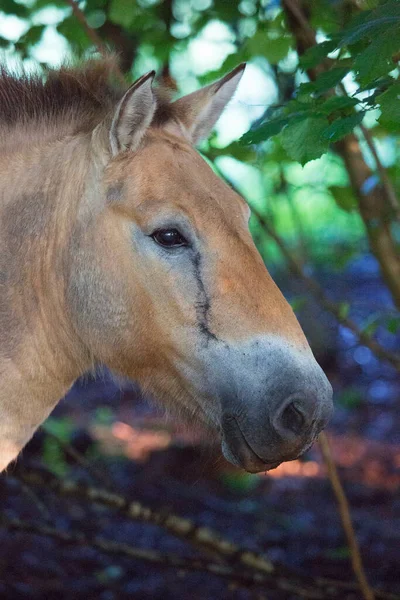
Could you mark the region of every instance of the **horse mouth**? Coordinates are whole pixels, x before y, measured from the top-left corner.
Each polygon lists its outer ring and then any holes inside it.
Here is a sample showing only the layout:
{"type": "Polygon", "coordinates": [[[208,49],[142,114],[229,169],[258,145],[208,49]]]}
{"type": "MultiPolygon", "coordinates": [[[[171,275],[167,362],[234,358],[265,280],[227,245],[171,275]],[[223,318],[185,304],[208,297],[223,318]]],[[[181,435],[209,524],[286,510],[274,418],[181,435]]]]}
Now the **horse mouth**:
{"type": "Polygon", "coordinates": [[[268,471],[279,466],[283,460],[275,461],[266,460],[260,457],[253,449],[243,434],[237,421],[236,418],[232,418],[229,430],[222,430],[222,451],[225,458],[234,465],[251,473],[256,473],[268,471]]]}

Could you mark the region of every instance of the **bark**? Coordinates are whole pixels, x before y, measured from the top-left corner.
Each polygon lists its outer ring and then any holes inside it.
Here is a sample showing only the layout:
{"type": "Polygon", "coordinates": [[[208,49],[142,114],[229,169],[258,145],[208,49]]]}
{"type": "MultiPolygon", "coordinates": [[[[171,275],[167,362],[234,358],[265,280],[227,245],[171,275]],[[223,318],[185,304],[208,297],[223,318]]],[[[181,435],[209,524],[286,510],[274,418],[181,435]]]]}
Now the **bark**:
{"type": "MultiPolygon", "coordinates": [[[[391,227],[391,216],[393,208],[393,199],[391,193],[381,180],[380,184],[368,189],[366,184],[373,174],[365,161],[357,138],[353,133],[334,145],[335,151],[341,156],[348,172],[350,181],[357,199],[361,217],[363,221],[371,250],[379,263],[383,279],[391,292],[395,304],[400,310],[400,253],[392,234],[391,227]]],[[[299,57],[308,49],[317,44],[315,32],[310,25],[307,4],[299,0],[281,0],[288,26],[294,37],[299,57]]],[[[332,61],[327,60],[317,67],[307,71],[310,80],[314,80],[322,72],[328,69],[332,61]]]]}

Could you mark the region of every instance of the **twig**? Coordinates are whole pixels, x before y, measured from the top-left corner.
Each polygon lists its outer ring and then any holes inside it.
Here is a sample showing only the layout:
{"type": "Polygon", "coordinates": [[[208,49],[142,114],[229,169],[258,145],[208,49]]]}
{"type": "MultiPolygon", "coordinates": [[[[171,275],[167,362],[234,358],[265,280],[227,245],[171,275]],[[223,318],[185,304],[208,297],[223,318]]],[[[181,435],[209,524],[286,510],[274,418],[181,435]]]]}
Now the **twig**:
{"type": "Polygon", "coordinates": [[[323,457],[327,467],[328,473],[336,498],[343,527],[349,546],[353,571],[358,581],[365,600],[374,600],[375,596],[368,582],[365,572],[357,539],[355,533],[350,513],[349,504],[342,485],[332,456],[328,438],[324,432],[319,437],[319,443],[322,451],[323,457]]]}
{"type": "MultiPolygon", "coordinates": [[[[103,41],[96,31],[88,24],[85,14],[79,6],[77,0],[64,0],[72,9],[74,15],[79,22],[85,32],[87,36],[96,48],[99,53],[105,58],[109,58],[110,53],[103,41]]],[[[125,79],[121,71],[118,66],[116,66],[115,73],[121,83],[126,84],[125,79]]]]}
{"type": "MultiPolygon", "coordinates": [[[[274,228],[254,206],[246,199],[255,217],[264,230],[274,241],[280,250],[286,261],[291,271],[304,282],[307,288],[318,301],[320,305],[334,316],[339,323],[354,333],[362,344],[369,348],[379,358],[388,362],[396,369],[400,372],[400,355],[389,351],[359,328],[356,323],[347,317],[343,316],[339,305],[328,298],[322,288],[315,279],[306,274],[301,263],[290,251],[284,241],[279,235],[274,228]]],[[[217,171],[221,177],[227,180],[227,178],[215,164],[213,163],[217,171]]],[[[233,189],[242,195],[230,179],[229,183],[233,189]]]]}
{"type": "MultiPolygon", "coordinates": [[[[71,481],[61,480],[49,473],[36,470],[18,472],[18,469],[12,476],[35,485],[48,488],[61,495],[84,499],[118,511],[123,516],[128,519],[141,521],[162,527],[169,533],[199,549],[213,552],[216,558],[225,560],[219,566],[228,564],[235,572],[256,572],[259,576],[256,581],[268,582],[269,587],[275,587],[301,595],[298,589],[303,589],[305,598],[336,598],[345,599],[344,592],[355,593],[359,591],[359,586],[351,582],[336,581],[320,577],[316,578],[305,576],[278,564],[274,564],[261,554],[241,548],[221,536],[217,532],[205,527],[199,527],[189,519],[161,511],[157,511],[145,506],[138,502],[132,502],[119,495],[71,481]],[[316,593],[320,591],[323,595],[310,596],[310,589],[316,593]]],[[[376,597],[386,600],[400,600],[397,596],[376,590],[376,597]]]]}
{"type": "Polygon", "coordinates": [[[360,342],[374,352],[375,355],[391,364],[400,372],[400,355],[391,352],[387,350],[358,327],[355,322],[341,314],[340,307],[334,302],[327,297],[325,293],[316,280],[305,273],[301,264],[291,253],[283,240],[269,223],[264,218],[258,210],[251,206],[252,212],[267,233],[275,242],[281,251],[289,266],[293,273],[297,275],[306,285],[310,292],[314,295],[321,305],[324,308],[334,315],[339,323],[353,332],[358,338],[360,342]]]}
{"type": "Polygon", "coordinates": [[[45,520],[49,522],[52,520],[52,516],[49,510],[42,500],[38,496],[31,488],[26,482],[21,481],[21,487],[24,492],[33,503],[37,507],[38,511],[45,520]]]}
{"type": "Polygon", "coordinates": [[[106,47],[103,41],[94,29],[90,27],[87,21],[84,13],[78,4],[76,0],[64,0],[72,9],[74,15],[81,25],[88,37],[99,52],[104,58],[108,57],[108,52],[106,47]]]}
{"type": "MultiPolygon", "coordinates": [[[[387,212],[387,205],[391,206],[393,200],[387,197],[388,189],[381,175],[382,185],[371,189],[365,194],[364,185],[371,175],[371,171],[364,159],[358,140],[353,132],[334,144],[333,148],[341,157],[347,170],[351,184],[358,202],[359,211],[364,225],[371,249],[379,263],[383,279],[391,293],[396,306],[400,309],[400,258],[397,246],[391,229],[391,225],[387,212]]],[[[282,7],[287,19],[287,23],[296,43],[297,51],[300,57],[307,50],[317,44],[316,35],[309,22],[308,16],[308,4],[299,0],[282,0],[282,7]]],[[[326,71],[330,66],[331,62],[326,61],[314,68],[307,69],[307,73],[311,81],[315,80],[318,75],[326,71]]]]}
{"type": "Polygon", "coordinates": [[[49,488],[59,494],[83,499],[103,505],[115,510],[124,517],[132,520],[136,520],[160,526],[174,536],[189,542],[194,546],[214,553],[219,556],[234,558],[236,563],[246,567],[256,568],[260,571],[272,574],[275,570],[274,566],[265,556],[246,550],[241,550],[238,546],[223,538],[216,532],[209,528],[198,526],[191,520],[165,511],[154,510],[136,501],[131,501],[120,495],[102,489],[89,486],[69,480],[62,480],[46,471],[18,469],[11,475],[26,483],[49,488]]]}
{"type": "MultiPolygon", "coordinates": [[[[53,538],[65,544],[82,545],[89,546],[106,553],[153,563],[162,566],[187,571],[205,571],[249,587],[271,582],[264,576],[258,573],[242,573],[225,564],[218,564],[199,558],[184,558],[175,554],[163,554],[151,549],[138,548],[124,543],[117,542],[97,536],[89,536],[79,532],[65,531],[49,526],[16,519],[10,519],[2,515],[0,519],[0,525],[11,530],[15,530],[53,538]]],[[[324,595],[318,594],[310,597],[323,599],[324,595]]]]}
{"type": "Polygon", "coordinates": [[[113,484],[108,474],[94,466],[87,458],[69,443],[65,441],[59,436],[50,430],[45,421],[42,428],[48,436],[52,437],[60,446],[64,452],[70,456],[76,463],[85,469],[92,478],[95,481],[110,488],[114,485],[113,484]]]}
{"type": "MultiPolygon", "coordinates": [[[[381,358],[387,360],[400,371],[400,356],[390,353],[371,338],[358,329],[357,325],[346,317],[341,316],[339,307],[326,296],[323,290],[315,280],[304,273],[301,263],[293,256],[282,239],[275,230],[263,217],[257,210],[251,207],[253,213],[271,238],[275,241],[288,263],[291,270],[305,282],[308,288],[319,301],[321,305],[332,313],[340,323],[354,332],[363,344],[367,346],[381,358]]],[[[322,433],[319,439],[330,478],[339,506],[340,515],[349,544],[353,568],[365,600],[374,600],[375,596],[368,584],[363,567],[360,553],[352,525],[348,503],[339,479],[336,468],[331,455],[326,435],[322,433]]]]}
{"type": "Polygon", "coordinates": [[[400,204],[392,183],[380,159],[375,145],[370,132],[362,123],[359,127],[375,161],[375,164],[383,186],[385,190],[388,201],[396,216],[397,220],[400,220],[400,204]]]}
{"type": "MultiPolygon", "coordinates": [[[[80,532],[63,531],[50,526],[8,518],[3,515],[0,519],[0,525],[11,530],[20,531],[53,538],[65,544],[85,545],[106,553],[144,561],[182,571],[203,571],[251,589],[262,585],[272,589],[284,591],[309,600],[343,600],[347,598],[355,600],[354,592],[358,590],[350,586],[345,590],[343,585],[335,586],[334,582],[325,583],[325,589],[308,587],[301,582],[292,582],[281,576],[276,577],[258,572],[252,572],[245,569],[241,570],[226,564],[217,564],[201,558],[184,558],[175,554],[163,554],[150,549],[144,549],[96,536],[88,536],[80,532]]],[[[400,600],[395,595],[378,592],[377,596],[383,599],[392,600],[400,600]]]]}

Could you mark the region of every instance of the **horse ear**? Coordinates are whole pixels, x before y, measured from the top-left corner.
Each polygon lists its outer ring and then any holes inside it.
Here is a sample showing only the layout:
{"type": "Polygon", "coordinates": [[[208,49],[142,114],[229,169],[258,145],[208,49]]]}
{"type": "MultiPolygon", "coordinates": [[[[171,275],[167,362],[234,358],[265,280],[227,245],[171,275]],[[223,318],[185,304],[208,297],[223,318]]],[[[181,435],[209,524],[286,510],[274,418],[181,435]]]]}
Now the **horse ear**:
{"type": "Polygon", "coordinates": [[[109,135],[111,150],[114,156],[120,152],[129,149],[136,149],[152,120],[156,106],[156,101],[152,89],[152,82],[156,73],[152,71],[141,77],[135,82],[131,86],[126,92],[120,101],[115,111],[110,130],[109,135]]]}
{"type": "Polygon", "coordinates": [[[226,106],[231,99],[243,74],[246,65],[244,63],[239,65],[233,70],[222,78],[212,84],[181,98],[173,103],[175,110],[175,114],[193,142],[196,143],[208,136],[226,106]]]}

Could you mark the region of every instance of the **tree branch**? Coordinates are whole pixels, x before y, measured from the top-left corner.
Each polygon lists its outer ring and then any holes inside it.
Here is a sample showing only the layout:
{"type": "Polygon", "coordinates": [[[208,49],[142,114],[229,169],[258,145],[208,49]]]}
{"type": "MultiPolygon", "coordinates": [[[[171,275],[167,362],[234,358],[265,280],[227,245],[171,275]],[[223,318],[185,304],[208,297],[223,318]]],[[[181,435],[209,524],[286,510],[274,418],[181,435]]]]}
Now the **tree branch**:
{"type": "Polygon", "coordinates": [[[290,270],[304,282],[307,288],[319,302],[321,306],[332,314],[340,324],[353,332],[362,344],[369,348],[377,357],[388,362],[400,372],[400,355],[391,352],[386,349],[368,335],[359,329],[355,322],[347,317],[342,316],[340,306],[328,298],[325,293],[316,280],[305,273],[301,264],[294,255],[293,256],[283,240],[269,223],[264,218],[259,211],[250,205],[252,212],[268,235],[273,239],[281,251],[288,264],[290,270]]]}
{"type": "Polygon", "coordinates": [[[306,587],[299,583],[295,583],[283,578],[274,579],[257,572],[241,571],[234,567],[224,564],[214,563],[201,558],[184,558],[175,554],[163,554],[155,550],[138,548],[124,543],[120,543],[97,536],[88,536],[80,532],[64,531],[50,526],[9,518],[2,516],[0,520],[0,525],[14,531],[19,531],[52,538],[64,544],[81,545],[88,546],[105,553],[127,558],[140,560],[155,564],[159,566],[181,571],[202,571],[226,579],[230,582],[251,589],[255,587],[267,585],[269,590],[274,589],[280,590],[308,600],[339,600],[354,599],[353,591],[347,591],[351,595],[345,594],[342,589],[329,588],[325,590],[306,587]]]}
{"type": "Polygon", "coordinates": [[[119,65],[123,73],[129,74],[135,59],[137,53],[138,41],[135,35],[125,30],[120,26],[108,20],[98,29],[104,39],[106,39],[116,51],[119,59],[119,65]]]}
{"type": "MultiPolygon", "coordinates": [[[[230,566],[211,562],[201,558],[184,558],[175,554],[164,554],[151,549],[138,548],[124,543],[119,543],[112,540],[97,536],[88,536],[80,532],[65,531],[51,526],[15,519],[10,519],[2,515],[0,519],[0,525],[13,531],[19,531],[53,538],[64,544],[80,545],[92,547],[102,552],[127,558],[141,560],[155,564],[159,566],[172,568],[177,570],[192,571],[203,571],[227,579],[232,582],[249,587],[270,583],[264,576],[258,573],[242,573],[230,566]]],[[[324,595],[320,593],[311,596],[309,590],[299,590],[293,585],[294,591],[303,597],[309,598],[324,599],[324,595]]]]}
{"type": "MultiPolygon", "coordinates": [[[[259,586],[267,587],[268,590],[278,590],[310,600],[354,600],[354,593],[360,590],[356,584],[321,578],[315,578],[302,576],[281,566],[277,566],[273,573],[266,572],[256,561],[250,561],[246,564],[237,565],[234,561],[228,564],[220,562],[216,563],[204,558],[188,558],[173,554],[163,554],[151,549],[136,548],[128,544],[117,542],[97,536],[89,536],[80,532],[65,531],[45,524],[35,523],[14,519],[0,515],[0,525],[11,530],[51,537],[65,544],[82,545],[92,547],[100,551],[119,556],[141,560],[162,566],[181,570],[206,572],[225,579],[250,589],[259,586]]],[[[376,590],[376,597],[385,600],[400,600],[396,595],[376,590]]]]}
{"type": "Polygon", "coordinates": [[[81,25],[86,34],[98,51],[103,57],[107,57],[108,53],[107,49],[103,41],[94,29],[90,27],[87,21],[84,13],[79,6],[76,0],[64,0],[72,9],[74,15],[81,25]]]}
{"type": "MultiPolygon", "coordinates": [[[[347,317],[343,316],[339,305],[328,298],[324,291],[315,279],[305,273],[301,263],[290,251],[284,241],[279,235],[274,228],[254,206],[246,199],[251,209],[252,213],[269,237],[274,240],[281,252],[293,274],[303,281],[309,291],[317,300],[322,307],[333,315],[339,323],[354,333],[360,342],[367,347],[379,358],[391,364],[396,370],[400,371],[400,355],[389,351],[359,328],[356,323],[347,317]]],[[[228,180],[214,162],[213,162],[215,169],[223,179],[228,180]]],[[[241,192],[236,187],[233,182],[229,180],[230,186],[242,196],[241,192]]]]}
{"type": "Polygon", "coordinates": [[[51,489],[59,495],[77,498],[100,504],[116,511],[122,516],[130,520],[140,521],[161,527],[173,536],[188,542],[195,547],[225,558],[234,558],[236,564],[246,568],[250,567],[272,575],[275,571],[275,567],[266,557],[248,550],[243,550],[231,542],[221,537],[218,533],[207,527],[198,526],[189,519],[163,511],[154,510],[136,501],[131,501],[118,494],[102,489],[69,480],[61,480],[45,470],[31,470],[27,471],[17,466],[17,470],[12,475],[27,484],[51,489]]]}
{"type": "Polygon", "coordinates": [[[375,161],[376,167],[379,173],[381,181],[386,191],[386,196],[393,211],[396,216],[397,220],[400,220],[400,204],[392,183],[380,159],[370,131],[361,123],[359,127],[375,161]]]}
{"type": "MultiPolygon", "coordinates": [[[[212,553],[216,559],[221,560],[221,548],[224,555],[228,550],[230,555],[223,558],[236,561],[240,554],[245,552],[247,560],[242,560],[242,568],[250,568],[270,575],[270,570],[275,566],[263,556],[252,552],[240,551],[237,546],[228,541],[221,538],[218,533],[206,528],[199,528],[190,520],[168,513],[168,521],[165,514],[146,507],[137,502],[131,502],[116,494],[90,487],[83,488],[72,482],[68,482],[67,488],[61,487],[63,482],[50,474],[39,471],[31,471],[27,472],[22,469],[19,479],[21,485],[25,487],[28,479],[32,485],[30,474],[37,477],[35,484],[44,485],[43,477],[50,475],[50,479],[54,484],[54,490],[62,495],[69,495],[97,502],[109,508],[116,509],[125,517],[132,519],[132,512],[139,515],[138,520],[143,520],[162,527],[168,532],[176,537],[190,542],[201,550],[210,551],[209,545],[205,548],[202,543],[195,542],[191,539],[182,536],[182,524],[184,532],[202,532],[200,538],[208,542],[213,539],[212,553]]],[[[322,450],[330,454],[326,459],[328,471],[336,495],[343,507],[344,516],[340,513],[346,534],[350,540],[349,544],[356,556],[353,565],[362,592],[366,585],[372,596],[366,596],[366,600],[374,600],[374,592],[368,586],[363,570],[357,543],[352,526],[349,508],[331,454],[326,436],[323,432],[319,439],[322,450]]],[[[90,470],[91,475],[97,480],[101,482],[103,478],[99,476],[97,470],[93,470],[87,460],[76,450],[63,443],[63,448],[83,467],[90,470]]],[[[358,589],[347,582],[340,582],[323,578],[318,578],[317,585],[349,590],[358,589]]],[[[392,596],[376,590],[377,597],[383,598],[392,596]]],[[[292,579],[294,575],[287,569],[283,574],[292,579]]],[[[277,573],[273,573],[271,577],[279,577],[279,572],[283,569],[280,565],[277,573]]],[[[281,586],[293,585],[281,580],[281,586]]],[[[194,533],[193,538],[198,541],[199,536],[194,533]]],[[[56,434],[50,434],[56,439],[61,442],[56,434]]],[[[304,578],[301,578],[301,584],[304,585],[304,578]]]]}
{"type": "Polygon", "coordinates": [[[372,174],[365,162],[361,152],[357,138],[353,133],[335,144],[335,148],[341,156],[345,164],[357,199],[361,217],[362,217],[371,249],[378,261],[383,278],[391,293],[395,304],[400,310],[400,255],[392,236],[390,219],[384,202],[382,201],[385,197],[382,186],[376,186],[367,193],[365,189],[365,184],[372,174]]]}
{"type": "Polygon", "coordinates": [[[339,477],[331,452],[329,441],[325,433],[321,433],[319,437],[319,443],[328,472],[328,475],[334,491],[343,527],[349,546],[353,571],[358,581],[365,600],[374,600],[375,598],[373,591],[369,585],[365,572],[358,543],[351,518],[349,504],[339,477]]]}
{"type": "MultiPolygon", "coordinates": [[[[74,15],[81,25],[87,36],[96,48],[99,53],[105,58],[109,58],[110,54],[107,48],[103,41],[96,31],[88,24],[85,14],[79,6],[77,0],[64,0],[72,9],[74,15]]],[[[121,71],[117,65],[115,71],[116,75],[122,84],[126,84],[125,79],[121,71]]]]}
{"type": "MultiPolygon", "coordinates": [[[[389,211],[392,209],[393,199],[397,207],[397,199],[392,198],[391,187],[387,185],[389,178],[381,175],[382,186],[375,186],[372,190],[365,191],[365,182],[370,178],[372,174],[363,157],[357,137],[353,134],[349,134],[345,138],[334,145],[334,149],[342,157],[348,172],[351,184],[358,202],[361,217],[362,217],[371,249],[379,262],[383,278],[391,293],[395,303],[400,309],[400,255],[391,231],[389,211]]],[[[286,16],[288,26],[294,37],[299,57],[307,50],[317,44],[315,32],[310,26],[307,13],[307,9],[301,0],[282,0],[282,6],[286,16]]],[[[316,67],[307,71],[310,80],[315,80],[318,75],[328,69],[332,61],[325,61],[316,67]]],[[[378,158],[377,167],[380,173],[380,166],[384,170],[378,158]]]]}

